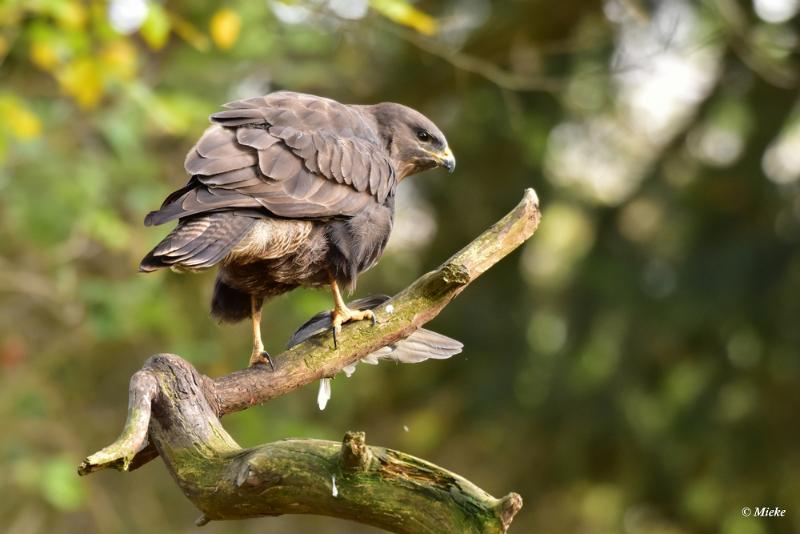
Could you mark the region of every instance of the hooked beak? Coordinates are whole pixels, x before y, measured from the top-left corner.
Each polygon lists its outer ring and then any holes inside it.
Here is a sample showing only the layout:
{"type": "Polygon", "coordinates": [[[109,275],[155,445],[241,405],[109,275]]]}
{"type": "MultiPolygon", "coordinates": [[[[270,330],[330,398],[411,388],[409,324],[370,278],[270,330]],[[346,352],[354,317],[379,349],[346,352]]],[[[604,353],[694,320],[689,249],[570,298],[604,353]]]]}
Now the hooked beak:
{"type": "Polygon", "coordinates": [[[438,165],[445,168],[449,173],[453,172],[456,166],[456,161],[454,156],[450,148],[446,147],[441,153],[434,154],[438,165]]]}

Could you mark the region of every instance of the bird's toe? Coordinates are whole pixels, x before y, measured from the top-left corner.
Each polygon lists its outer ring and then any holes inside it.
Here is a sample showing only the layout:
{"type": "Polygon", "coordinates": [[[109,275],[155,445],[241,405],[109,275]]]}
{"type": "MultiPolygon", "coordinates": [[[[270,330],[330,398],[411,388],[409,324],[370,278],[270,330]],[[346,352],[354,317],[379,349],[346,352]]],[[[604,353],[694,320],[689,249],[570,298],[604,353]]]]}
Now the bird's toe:
{"type": "Polygon", "coordinates": [[[249,362],[249,366],[252,367],[259,365],[269,366],[272,371],[276,370],[272,360],[272,359],[269,353],[265,350],[254,350],[250,358],[249,362]]]}
{"type": "Polygon", "coordinates": [[[369,319],[374,327],[377,323],[377,318],[375,313],[371,310],[363,310],[358,313],[358,317],[354,318],[357,320],[362,320],[369,319]]]}

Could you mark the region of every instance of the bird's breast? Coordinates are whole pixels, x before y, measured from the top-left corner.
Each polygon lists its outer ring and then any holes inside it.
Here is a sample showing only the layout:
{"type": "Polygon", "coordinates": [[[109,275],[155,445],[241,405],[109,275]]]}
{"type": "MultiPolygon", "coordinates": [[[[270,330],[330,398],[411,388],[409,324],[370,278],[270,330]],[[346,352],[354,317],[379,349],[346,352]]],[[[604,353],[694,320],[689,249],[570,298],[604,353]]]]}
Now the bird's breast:
{"type": "Polygon", "coordinates": [[[331,267],[338,281],[352,287],[358,275],[375,264],[383,253],[391,232],[393,223],[393,206],[376,204],[348,219],[330,222],[327,231],[327,235],[329,242],[329,260],[331,267]]]}
{"type": "Polygon", "coordinates": [[[309,241],[314,225],[311,221],[264,218],[257,221],[249,231],[232,250],[226,259],[226,263],[246,263],[255,261],[281,258],[294,253],[309,241]]]}

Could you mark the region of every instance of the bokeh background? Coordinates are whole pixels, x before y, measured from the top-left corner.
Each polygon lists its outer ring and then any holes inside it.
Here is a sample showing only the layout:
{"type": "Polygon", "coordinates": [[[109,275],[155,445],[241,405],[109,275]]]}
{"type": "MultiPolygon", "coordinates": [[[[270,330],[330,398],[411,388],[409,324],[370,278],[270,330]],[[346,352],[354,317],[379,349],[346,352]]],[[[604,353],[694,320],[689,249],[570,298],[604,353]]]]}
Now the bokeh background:
{"type": "MultiPolygon", "coordinates": [[[[390,99],[418,108],[442,126],[458,159],[457,173],[430,172],[402,183],[391,247],[377,267],[362,276],[356,296],[395,292],[462,246],[519,201],[523,188],[535,186],[543,203],[543,223],[533,239],[468,289],[430,327],[465,342],[463,354],[449,361],[359,368],[352,378],[337,378],[327,410],[319,412],[314,385],[224,421],[243,447],[291,436],[339,439],[347,429],[365,430],[369,442],[409,451],[460,473],[497,496],[516,490],[526,499],[512,532],[757,534],[800,531],[800,93],[798,0],[578,1],[238,0],[221,4],[183,0],[3,0],[0,11],[0,529],[13,534],[92,532],[194,532],[195,511],[158,460],[131,474],[105,472],[79,479],[75,472],[81,458],[114,440],[124,420],[129,376],[155,351],[178,352],[213,377],[242,367],[250,351],[248,326],[217,327],[206,312],[214,275],[137,274],[138,261],[168,229],[142,227],[143,216],[185,180],[183,158],[221,103],[286,87],[362,104],[390,99]],[[784,519],[741,518],[741,507],[777,506],[788,510],[784,519]]],[[[267,305],[263,322],[267,348],[275,355],[302,320],[330,305],[328,293],[305,290],[267,305]]],[[[377,532],[328,517],[283,517],[207,525],[202,532],[377,532]]]]}

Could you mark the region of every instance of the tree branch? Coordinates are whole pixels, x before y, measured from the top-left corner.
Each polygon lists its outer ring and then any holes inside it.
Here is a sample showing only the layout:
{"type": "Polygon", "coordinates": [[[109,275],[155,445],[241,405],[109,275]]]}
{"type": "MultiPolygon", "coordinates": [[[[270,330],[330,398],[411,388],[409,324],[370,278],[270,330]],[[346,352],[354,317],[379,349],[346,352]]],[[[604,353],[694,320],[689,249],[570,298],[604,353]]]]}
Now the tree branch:
{"type": "Polygon", "coordinates": [[[219,417],[261,403],[323,377],[330,377],[376,350],[404,338],[437,315],[467,285],[529,238],[538,226],[540,215],[536,193],[529,188],[516,208],[437,269],[426,274],[376,310],[379,320],[374,327],[364,321],[346,326],[334,351],[329,333],[318,335],[275,357],[275,372],[259,366],[214,379],[199,374],[191,364],[174,355],[153,355],[130,380],[128,420],[118,441],[85,459],[78,469],[81,476],[108,467],[129,471],[160,455],[184,494],[204,513],[197,524],[215,520],[295,513],[311,513],[346,518],[403,533],[434,532],[504,532],[523,502],[515,493],[497,500],[465,479],[425,461],[397,451],[366,445],[362,433],[348,433],[342,444],[318,440],[286,440],[242,450],[220,424],[219,417]]]}
{"type": "Polygon", "coordinates": [[[469,284],[531,236],[539,222],[538,198],[532,189],[527,189],[523,199],[512,211],[434,271],[427,273],[375,311],[379,322],[374,326],[364,321],[345,326],[337,351],[333,351],[332,337],[328,334],[317,336],[275,357],[276,368],[274,372],[262,366],[245,369],[216,379],[215,383],[220,415],[236,412],[264,402],[324,377],[332,377],[344,367],[357,362],[363,357],[406,336],[432,319],[469,284]]]}
{"type": "Polygon", "coordinates": [[[503,89],[522,92],[544,92],[555,93],[565,89],[568,80],[541,75],[528,75],[506,70],[491,62],[478,57],[472,56],[438,43],[431,39],[420,36],[415,32],[409,31],[391,24],[385,24],[384,29],[394,34],[427,53],[442,59],[457,69],[477,75],[503,89]]]}

